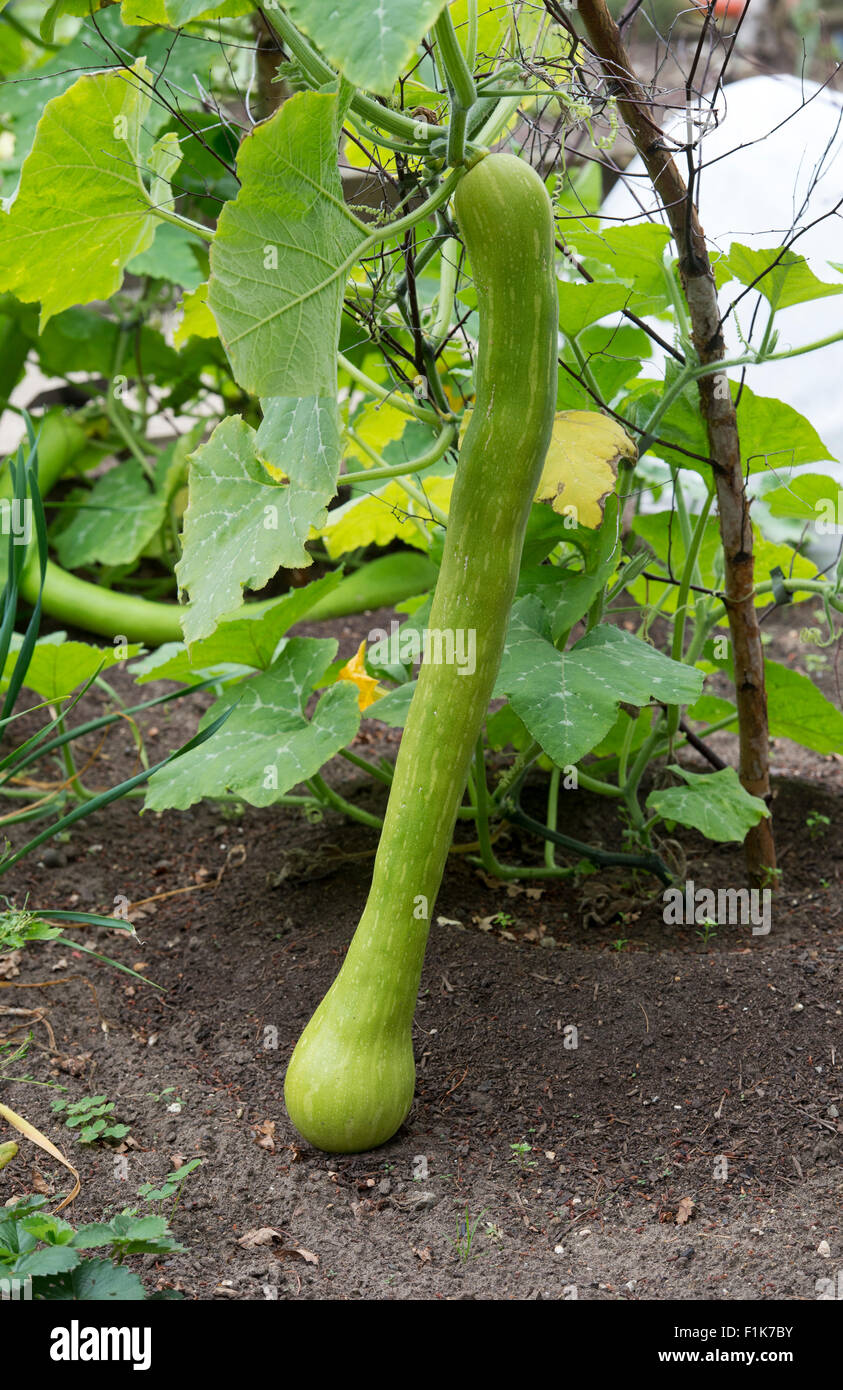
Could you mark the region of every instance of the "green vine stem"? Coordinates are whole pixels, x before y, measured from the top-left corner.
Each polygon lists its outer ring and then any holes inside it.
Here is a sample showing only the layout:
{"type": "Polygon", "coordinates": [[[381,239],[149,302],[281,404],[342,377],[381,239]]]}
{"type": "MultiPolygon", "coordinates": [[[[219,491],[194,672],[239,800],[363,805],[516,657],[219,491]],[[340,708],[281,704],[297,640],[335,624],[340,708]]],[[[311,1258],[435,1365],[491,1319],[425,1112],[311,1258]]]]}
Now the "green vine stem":
{"type": "Polygon", "coordinates": [[[317,800],[322,804],[332,809],[339,811],[348,818],[380,832],[383,827],[382,819],[356,806],[341,795],[328,785],[320,774],[315,774],[307,783],[317,800]]]}
{"type": "Polygon", "coordinates": [[[370,378],[340,351],[337,355],[338,366],[345,372],[360,386],[379,400],[386,401],[397,409],[425,423],[439,424],[441,418],[434,410],[420,405],[414,400],[399,392],[388,388],[370,378]]]}
{"type": "Polygon", "coordinates": [[[456,167],[463,163],[466,153],[466,138],[469,115],[477,97],[476,86],[470,69],[457,38],[449,8],[445,5],[434,26],[434,32],[451,94],[451,109],[447,148],[449,165],[456,167]]]}
{"type": "MultiPolygon", "coordinates": [[[[387,479],[399,478],[404,475],[417,473],[423,471],[439,460],[456,441],[456,428],[447,424],[430,448],[414,460],[394,465],[390,465],[383,461],[378,466],[356,472],[340,475],[339,482],[341,486],[353,486],[357,484],[387,479]]],[[[375,451],[370,451],[356,432],[350,429],[349,435],[359,447],[364,448],[367,453],[375,457],[375,451]]]]}
{"type": "MultiPolygon", "coordinates": [[[[674,620],[671,655],[674,661],[681,662],[683,658],[688,601],[692,579],[698,568],[698,558],[705,534],[708,516],[715,497],[713,484],[710,484],[706,498],[686,546],[685,561],[678,591],[674,620]]],[[[667,718],[668,738],[672,739],[677,731],[682,709],[677,705],[671,705],[667,718]]],[[[681,496],[681,489],[676,495],[681,496]]]]}
{"type": "Polygon", "coordinates": [[[431,331],[431,337],[434,351],[438,352],[448,336],[453,315],[457,277],[460,258],[460,244],[455,238],[449,237],[441,245],[440,274],[440,282],[436,316],[431,331]]]}
{"type": "Polygon", "coordinates": [[[660,856],[651,853],[642,855],[600,850],[550,828],[522,811],[518,805],[508,802],[503,808],[504,818],[510,823],[531,832],[541,838],[550,839],[553,844],[577,854],[595,864],[602,867],[622,866],[650,871],[668,885],[673,879],[669,869],[660,856]]]}
{"type": "MultiPolygon", "coordinates": [[[[561,773],[560,768],[556,765],[552,768],[548,791],[546,817],[547,828],[551,832],[555,832],[557,828],[559,788],[561,773]]],[[[545,840],[544,851],[546,868],[557,868],[553,841],[549,837],[545,840]]]]}
{"type": "MultiPolygon", "coordinates": [[[[348,437],[377,465],[374,469],[364,471],[351,477],[361,479],[371,479],[374,475],[379,477],[395,478],[404,493],[421,508],[421,517],[431,517],[442,525],[447,525],[448,515],[444,510],[427,498],[423,492],[404,477],[408,470],[400,467],[396,472],[393,466],[386,463],[382,456],[369,445],[351,426],[347,428],[348,437]]],[[[430,466],[427,462],[424,467],[430,466]]]]}

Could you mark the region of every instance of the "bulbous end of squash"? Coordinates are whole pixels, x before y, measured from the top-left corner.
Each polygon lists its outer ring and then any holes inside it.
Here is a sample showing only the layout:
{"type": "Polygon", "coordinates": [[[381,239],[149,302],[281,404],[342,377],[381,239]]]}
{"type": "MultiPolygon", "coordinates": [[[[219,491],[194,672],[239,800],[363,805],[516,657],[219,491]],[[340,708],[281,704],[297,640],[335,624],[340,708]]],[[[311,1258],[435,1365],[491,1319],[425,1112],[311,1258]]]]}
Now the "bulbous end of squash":
{"type": "Polygon", "coordinates": [[[299,1039],[288,1066],[284,1090],[287,1112],[296,1129],[311,1145],[329,1153],[351,1153],[374,1149],[390,1140],[406,1118],[414,1096],[415,1068],[410,1027],[380,1027],[362,1012],[348,1013],[340,1000],[335,1005],[330,991],[299,1039]]]}

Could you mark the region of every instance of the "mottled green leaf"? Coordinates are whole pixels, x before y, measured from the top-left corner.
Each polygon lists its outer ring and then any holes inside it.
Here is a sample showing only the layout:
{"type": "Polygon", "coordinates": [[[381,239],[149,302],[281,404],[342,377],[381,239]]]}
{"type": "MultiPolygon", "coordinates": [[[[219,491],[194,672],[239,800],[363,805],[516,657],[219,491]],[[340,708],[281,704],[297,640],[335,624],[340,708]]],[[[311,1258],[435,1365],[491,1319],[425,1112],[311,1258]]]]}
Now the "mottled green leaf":
{"type": "Polygon", "coordinates": [[[677,765],[671,765],[669,770],[684,780],[685,786],[654,789],[647,798],[647,809],[657,813],[665,819],[699,831],[710,840],[720,842],[743,841],[750,829],[769,814],[764,801],[747,793],[742,786],[734,769],[730,767],[707,774],[695,774],[677,765]]]}
{"type": "Polygon", "coordinates": [[[213,634],[193,643],[189,650],[182,643],[168,643],[149,654],[130,668],[138,684],[161,679],[190,683],[211,672],[219,672],[231,667],[264,670],[270,666],[280,640],[290,628],[303,619],[318,600],[334,590],[343,578],[339,569],[268,604],[244,604],[231,615],[221,618],[213,634]]]}
{"type": "Polygon", "coordinates": [[[136,460],[128,459],[100,477],[92,489],[74,489],[67,502],[74,509],[67,525],[55,540],[60,563],[69,570],[97,563],[115,566],[132,562],[140,555],[163,525],[166,514],[166,498],[153,492],[142,468],[136,460]]]}
{"type": "Polygon", "coordinates": [[[569,651],[558,652],[549,640],[548,616],[535,599],[527,598],[515,604],[495,693],[509,696],[512,707],[548,755],[560,765],[575,763],[601,741],[613,726],[620,701],[643,705],[653,698],[665,703],[686,703],[699,695],[704,678],[700,671],[674,661],[626,631],[607,625],[594,628],[569,651]]]}
{"type": "Polygon", "coordinates": [[[326,518],[325,508],[336,493],[342,450],[341,434],[336,399],[331,397],[284,397],[261,399],[263,418],[256,435],[255,445],[258,453],[272,469],[280,471],[290,482],[285,495],[284,533],[301,543],[296,560],[288,559],[287,564],[310,564],[310,558],[302,547],[312,526],[319,527],[326,518]]]}
{"type": "Polygon", "coordinates": [[[356,735],[360,718],[356,688],[351,682],[340,682],[326,689],[309,720],[302,711],[311,692],[337,652],[337,642],[331,639],[292,638],[269,670],[235,686],[211,707],[199,726],[204,728],[228,708],[236,707],[221,728],[203,745],[162,769],[150,779],[146,802],[149,809],[186,808],[203,798],[235,794],[253,806],[271,805],[300,782],[312,776],[356,735]]]}
{"type": "Polygon", "coordinates": [[[183,553],[176,570],[180,586],[189,593],[191,602],[184,615],[183,628],[188,644],[211,634],[222,616],[231,613],[242,600],[243,588],[261,589],[283,565],[295,566],[312,562],[301,544],[310,523],[306,515],[310,494],[297,492],[291,485],[273,481],[256,452],[255,432],[237,415],[224,420],[206,443],[191,457],[188,507],[184,517],[183,553]]]}

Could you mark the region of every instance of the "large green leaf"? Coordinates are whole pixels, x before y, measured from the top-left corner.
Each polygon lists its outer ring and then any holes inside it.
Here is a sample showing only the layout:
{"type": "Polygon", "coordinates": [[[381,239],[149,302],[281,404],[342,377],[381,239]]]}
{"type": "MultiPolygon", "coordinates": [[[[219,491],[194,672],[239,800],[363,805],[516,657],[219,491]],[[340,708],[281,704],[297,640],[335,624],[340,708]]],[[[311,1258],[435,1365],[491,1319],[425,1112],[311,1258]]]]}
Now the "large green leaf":
{"type": "Polygon", "coordinates": [[[669,770],[684,780],[686,786],[654,789],[647,798],[646,806],[667,820],[698,830],[710,840],[721,842],[733,841],[742,842],[751,828],[769,814],[764,801],[747,793],[742,786],[734,769],[730,767],[708,774],[695,774],[677,765],[671,765],[669,770]]]}
{"type": "Polygon", "coordinates": [[[32,1278],[58,1274],[70,1271],[80,1264],[81,1257],[76,1252],[61,1245],[26,1253],[15,1262],[15,1276],[21,1278],[32,1278]]]}
{"type": "MultiPolygon", "coordinates": [[[[208,50],[205,36],[190,37],[182,33],[175,44],[172,33],[162,29],[127,30],[121,22],[119,6],[113,5],[97,13],[96,27],[90,22],[81,25],[74,36],[45,61],[42,51],[34,54],[29,64],[14,73],[14,79],[0,83],[0,107],[4,127],[15,134],[14,154],[4,160],[2,191],[9,194],[17,183],[21,165],[30,151],[39,119],[46,104],[72,86],[82,72],[90,72],[115,66],[114,44],[129,63],[135,57],[144,56],[148,63],[150,81],[166,67],[166,81],[179,95],[179,106],[183,109],[202,104],[193,81],[200,55],[208,50]]],[[[3,64],[4,76],[11,76],[12,64],[3,64]]],[[[136,0],[148,11],[151,0],[136,0]]],[[[85,4],[84,14],[89,15],[90,7],[85,4]]]]}
{"type": "Polygon", "coordinates": [[[378,5],[337,4],[335,0],[288,0],[285,7],[297,25],[311,37],[327,58],[343,72],[350,82],[383,95],[389,95],[398,77],[414,56],[417,46],[444,6],[445,0],[379,0],[378,5]]]}
{"type": "Polygon", "coordinates": [[[645,222],[634,225],[608,226],[597,232],[577,227],[569,235],[569,248],[576,257],[591,262],[598,270],[597,278],[605,282],[607,270],[631,289],[625,302],[638,313],[657,312],[669,303],[669,293],[663,265],[664,251],[671,238],[669,230],[658,223],[645,222]]]}
{"type": "Polygon", "coordinates": [[[99,563],[113,566],[134,562],[160,529],[166,517],[166,497],[152,491],[142,468],[136,460],[129,459],[104,474],[90,491],[85,489],[74,490],[67,501],[74,509],[70,522],[57,538],[56,547],[60,563],[68,569],[99,563]]]}
{"type": "Polygon", "coordinates": [[[843,712],[828,700],[809,678],[776,662],[767,660],[765,664],[765,681],[767,694],[769,730],[772,737],[785,737],[820,754],[839,753],[843,748],[843,712]]]}
{"type": "Polygon", "coordinates": [[[411,680],[393,689],[369,706],[366,711],[366,717],[378,719],[391,727],[403,728],[406,722],[412,700],[417,684],[416,680],[411,680]]]}
{"type": "MultiPolygon", "coordinates": [[[[734,400],[740,392],[737,419],[744,472],[751,474],[835,458],[808,420],[791,406],[780,400],[755,395],[748,386],[731,381],[729,387],[734,400]]],[[[688,386],[673,403],[657,427],[659,439],[708,458],[708,444],[696,386],[688,386]]],[[[637,384],[630,409],[633,422],[641,428],[664,394],[665,382],[642,380],[637,384]]],[[[707,465],[696,462],[685,454],[675,454],[660,442],[652,451],[672,463],[708,474],[707,465]]],[[[670,381],[672,373],[669,363],[665,380],[670,381]]]]}
{"type": "Polygon", "coordinates": [[[122,1265],[116,1265],[107,1259],[84,1259],[69,1274],[53,1277],[40,1282],[35,1291],[37,1297],[48,1298],[53,1301],[141,1301],[147,1297],[138,1273],[122,1265]]]}
{"type": "Polygon", "coordinates": [[[284,511],[283,534],[290,540],[292,558],[283,562],[289,565],[307,565],[312,561],[303,547],[311,526],[320,527],[326,518],[325,508],[336,493],[342,450],[341,432],[335,396],[317,397],[307,396],[302,398],[279,397],[262,399],[263,419],[256,435],[255,446],[260,456],[274,468],[280,470],[289,481],[281,503],[284,511]]]}
{"type": "Polygon", "coordinates": [[[196,240],[189,232],[168,222],[160,222],[157,226],[152,244],[132,259],[127,268],[131,274],[167,280],[189,291],[194,291],[202,283],[203,277],[192,248],[196,245],[196,240]]]}
{"type": "Polygon", "coordinates": [[[268,120],[258,125],[241,144],[238,161],[241,190],[222,210],[212,249],[208,300],[240,386],[256,395],[285,397],[334,396],[336,389],[336,352],[345,279],[365,231],[344,202],[336,161],[339,134],[346,103],[337,92],[303,92],[294,95],[268,120]]]}
{"type": "MultiPolygon", "coordinates": [[[[120,325],[92,308],[80,306],[68,309],[53,318],[37,339],[37,350],[42,369],[46,374],[64,376],[72,372],[90,372],[111,378],[120,337],[120,325]]],[[[143,365],[144,375],[166,386],[179,377],[180,356],[168,344],[160,332],[148,325],[140,325],[133,336],[133,341],[143,365]]]]}
{"type": "Polygon", "coordinates": [[[756,395],[745,385],[741,388],[737,382],[730,382],[733,398],[741,391],[737,414],[742,460],[750,473],[836,459],[809,421],[790,405],[780,400],[756,395]]]}
{"type": "Polygon", "coordinates": [[[0,218],[0,288],[12,290],[22,301],[41,301],[41,326],[61,310],[78,303],[107,298],[120,287],[125,264],[151,244],[156,223],[137,172],[145,139],[143,127],[150,105],[145,63],[139,63],[136,72],[115,71],[82,76],[71,88],[48,103],[39,122],[33,147],[23,167],[20,190],[9,211],[0,218]]]}
{"type": "Polygon", "coordinates": [[[210,0],[122,0],[121,12],[123,23],[127,25],[164,25],[176,28],[198,19],[215,19],[236,17],[250,12],[255,7],[249,0],[210,0]]]}
{"type": "MultiPolygon", "coordinates": [[[[142,648],[136,644],[118,649],[101,648],[81,642],[63,640],[63,634],[55,633],[37,642],[28,665],[24,685],[44,699],[53,702],[65,698],[97,672],[113,666],[126,657],[134,657],[142,648]]],[[[0,685],[6,685],[17,655],[14,650],[8,657],[0,685]]]]}
{"type": "Polygon", "coordinates": [[[286,460],[289,473],[298,462],[303,481],[274,482],[257,452],[256,433],[238,416],[227,417],[191,458],[188,508],[184,518],[183,553],[176,570],[180,586],[190,594],[191,603],[184,616],[183,628],[188,644],[211,634],[220,618],[241,603],[243,588],[260,589],[282,566],[297,567],[313,562],[303,546],[310,525],[333,492],[327,456],[303,456],[304,444],[311,436],[316,402],[298,402],[288,416],[291,428],[275,455],[286,460]]]}
{"type": "Polygon", "coordinates": [[[515,605],[495,694],[509,696],[512,707],[548,755],[561,765],[575,763],[598,744],[613,726],[620,701],[644,706],[651,698],[667,703],[686,703],[699,695],[704,678],[700,671],[676,662],[625,631],[606,625],[594,628],[571,649],[561,654],[550,642],[547,616],[535,598],[526,598],[515,605]]]}
{"type": "Polygon", "coordinates": [[[559,326],[565,337],[574,338],[587,327],[604,317],[615,313],[626,305],[630,297],[629,290],[625,285],[613,281],[606,282],[580,283],[560,281],[557,287],[559,302],[559,326]]]}
{"type": "Polygon", "coordinates": [[[829,526],[835,526],[839,516],[843,516],[843,490],[838,482],[828,475],[804,473],[792,478],[783,486],[765,494],[764,501],[774,516],[791,517],[815,523],[820,521],[829,526]]]}
{"type": "Polygon", "coordinates": [[[203,798],[234,793],[253,806],[269,806],[300,782],[316,774],[323,764],[356,736],[360,718],[356,686],[344,680],[329,687],[308,719],[303,711],[311,691],[336,654],[337,642],[331,639],[292,638],[269,670],[232,688],[203,716],[200,731],[226,710],[235,706],[229,718],[205,744],[157,772],[150,780],[145,804],[149,809],[186,808],[203,798]]]}
{"type": "Polygon", "coordinates": [[[727,254],[719,258],[714,265],[715,277],[719,287],[733,280],[752,287],[765,297],[772,307],[780,309],[799,303],[843,293],[843,284],[820,281],[813,273],[804,257],[791,250],[782,248],[751,248],[738,242],[733,242],[727,254]]]}
{"type": "MultiPolygon", "coordinates": [[[[654,552],[656,558],[647,568],[647,577],[639,576],[629,586],[629,591],[638,602],[644,604],[659,602],[661,611],[665,613],[675,612],[678,596],[678,585],[669,581],[678,579],[683,571],[686,553],[680,526],[675,511],[663,511],[638,515],[633,522],[633,529],[654,552]],[[660,572],[665,574],[664,585],[654,576],[660,572]]],[[[787,577],[814,579],[818,568],[805,556],[799,555],[787,544],[768,541],[754,523],[752,529],[755,558],[755,577],[757,584],[766,581],[774,569],[780,568],[787,577]]],[[[698,566],[702,583],[708,587],[721,588],[724,581],[722,547],[717,519],[710,517],[705,526],[698,556],[698,566]]],[[[770,604],[770,593],[756,594],[755,605],[761,607],[770,604]]],[[[793,599],[809,597],[808,591],[802,591],[793,599]]]]}
{"type": "MultiPolygon", "coordinates": [[[[776,662],[767,660],[765,664],[765,681],[767,696],[769,731],[771,736],[785,738],[821,754],[838,753],[843,747],[843,712],[825,697],[810,678],[776,662]]],[[[735,705],[716,696],[704,694],[687,713],[691,718],[713,723],[735,710],[735,705]]],[[[723,666],[733,680],[731,660],[723,666]]]]}

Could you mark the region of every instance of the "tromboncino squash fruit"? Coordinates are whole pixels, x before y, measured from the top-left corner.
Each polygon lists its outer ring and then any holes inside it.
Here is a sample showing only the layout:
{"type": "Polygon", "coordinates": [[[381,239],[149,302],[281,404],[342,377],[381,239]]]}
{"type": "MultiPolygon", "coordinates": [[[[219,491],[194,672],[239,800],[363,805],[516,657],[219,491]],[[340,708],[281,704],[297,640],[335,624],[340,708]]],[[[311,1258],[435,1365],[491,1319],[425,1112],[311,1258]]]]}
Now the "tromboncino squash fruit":
{"type": "Polygon", "coordinates": [[[295,1128],[314,1146],[333,1153],[368,1150],[388,1141],[406,1118],[413,1099],[415,1074],[411,1029],[429,927],[470,765],[501,660],[529,512],[547,452],[556,402],[557,314],[552,207],[542,181],[529,165],[512,155],[490,153],[465,174],[455,193],[455,209],[477,291],[480,328],[475,404],[459,455],[443,558],[429,621],[430,629],[475,631],[476,665],[472,675],[461,674],[458,665],[423,662],[401,743],[367,903],[339,974],[300,1037],[286,1074],[285,1101],[295,1128]]]}

